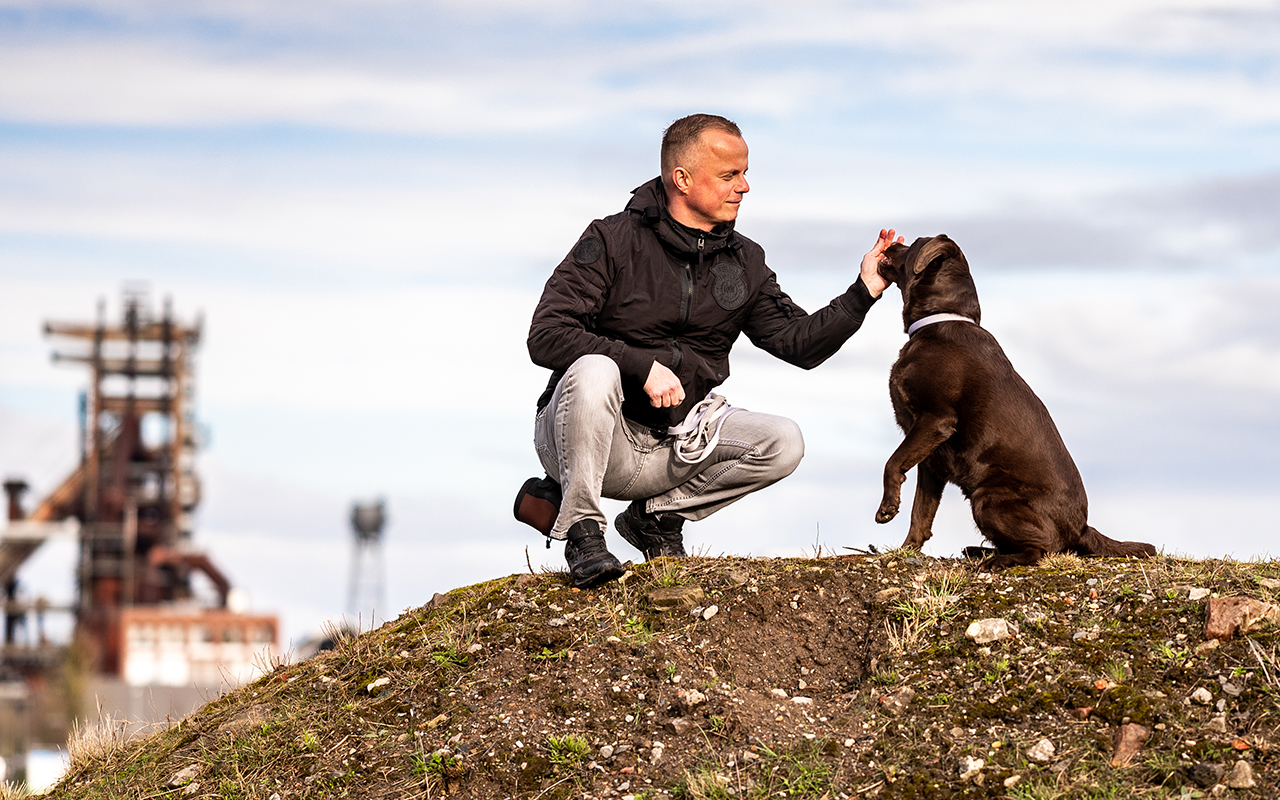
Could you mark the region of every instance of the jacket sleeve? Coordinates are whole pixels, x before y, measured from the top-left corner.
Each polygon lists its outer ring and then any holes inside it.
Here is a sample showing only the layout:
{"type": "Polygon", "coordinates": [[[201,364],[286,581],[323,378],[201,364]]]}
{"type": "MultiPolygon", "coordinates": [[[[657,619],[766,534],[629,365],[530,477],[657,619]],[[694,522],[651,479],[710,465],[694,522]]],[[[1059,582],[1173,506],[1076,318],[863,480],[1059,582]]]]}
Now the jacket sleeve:
{"type": "Polygon", "coordinates": [[[598,221],[588,227],[571,252],[554,270],[535,310],[527,341],[530,357],[535,364],[554,370],[564,370],[584,354],[605,354],[618,364],[622,376],[643,386],[655,359],[651,353],[593,332],[591,321],[604,305],[617,273],[617,265],[611,249],[610,232],[598,221]]]}
{"type": "Polygon", "coordinates": [[[770,271],[767,279],[757,296],[743,330],[753,344],[780,359],[805,369],[816,367],[838,351],[843,344],[861,327],[867,312],[878,298],[873,298],[859,277],[847,291],[813,314],[809,314],[793,302],[778,284],[774,273],[770,271]]]}

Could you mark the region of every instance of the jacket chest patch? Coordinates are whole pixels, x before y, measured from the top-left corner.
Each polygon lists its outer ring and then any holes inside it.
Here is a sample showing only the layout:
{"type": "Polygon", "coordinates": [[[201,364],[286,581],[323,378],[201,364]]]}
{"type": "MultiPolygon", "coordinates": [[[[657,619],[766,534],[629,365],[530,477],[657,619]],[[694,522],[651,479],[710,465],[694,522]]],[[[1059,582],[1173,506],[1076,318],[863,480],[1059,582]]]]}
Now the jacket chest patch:
{"type": "Polygon", "coordinates": [[[746,271],[742,267],[730,262],[722,262],[713,266],[711,270],[714,277],[712,292],[714,298],[719,306],[727,311],[732,311],[741,307],[747,299],[746,271]]]}

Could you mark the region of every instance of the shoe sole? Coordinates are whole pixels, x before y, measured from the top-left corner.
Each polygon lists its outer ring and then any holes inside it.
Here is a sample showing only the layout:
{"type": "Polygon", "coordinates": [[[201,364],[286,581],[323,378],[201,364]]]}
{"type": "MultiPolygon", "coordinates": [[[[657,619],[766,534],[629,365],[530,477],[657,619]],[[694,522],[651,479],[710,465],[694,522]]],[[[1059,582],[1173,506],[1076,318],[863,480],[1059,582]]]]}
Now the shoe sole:
{"type": "Polygon", "coordinates": [[[581,581],[575,580],[573,581],[575,588],[582,589],[591,588],[616,579],[621,577],[625,573],[625,569],[620,563],[616,566],[610,566],[588,579],[581,581]]]}

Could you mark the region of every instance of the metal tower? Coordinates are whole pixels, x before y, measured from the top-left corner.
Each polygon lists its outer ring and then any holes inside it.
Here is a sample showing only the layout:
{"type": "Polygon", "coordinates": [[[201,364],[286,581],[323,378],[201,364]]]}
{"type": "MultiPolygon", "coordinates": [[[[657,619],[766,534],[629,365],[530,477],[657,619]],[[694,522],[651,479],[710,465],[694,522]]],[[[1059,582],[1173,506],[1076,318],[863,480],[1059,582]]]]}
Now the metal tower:
{"type": "Polygon", "coordinates": [[[352,503],[351,522],[353,530],[353,550],[347,612],[352,618],[366,610],[370,611],[370,626],[374,625],[373,615],[379,612],[385,614],[385,569],[382,551],[382,532],[386,521],[385,504],[381,498],[371,503],[352,503]]]}

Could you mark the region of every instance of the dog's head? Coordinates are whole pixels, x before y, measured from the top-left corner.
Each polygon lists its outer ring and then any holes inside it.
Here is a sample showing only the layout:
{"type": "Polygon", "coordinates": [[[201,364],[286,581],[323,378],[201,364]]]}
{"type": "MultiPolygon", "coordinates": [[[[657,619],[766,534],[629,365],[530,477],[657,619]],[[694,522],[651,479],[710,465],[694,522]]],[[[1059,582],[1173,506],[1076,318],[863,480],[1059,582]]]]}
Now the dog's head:
{"type": "Polygon", "coordinates": [[[964,255],[956,243],[944,234],[928,238],[919,238],[909,246],[898,243],[889,246],[879,267],[881,277],[899,287],[903,300],[904,331],[914,321],[933,314],[942,313],[960,314],[980,323],[980,308],[975,287],[964,255]]]}

